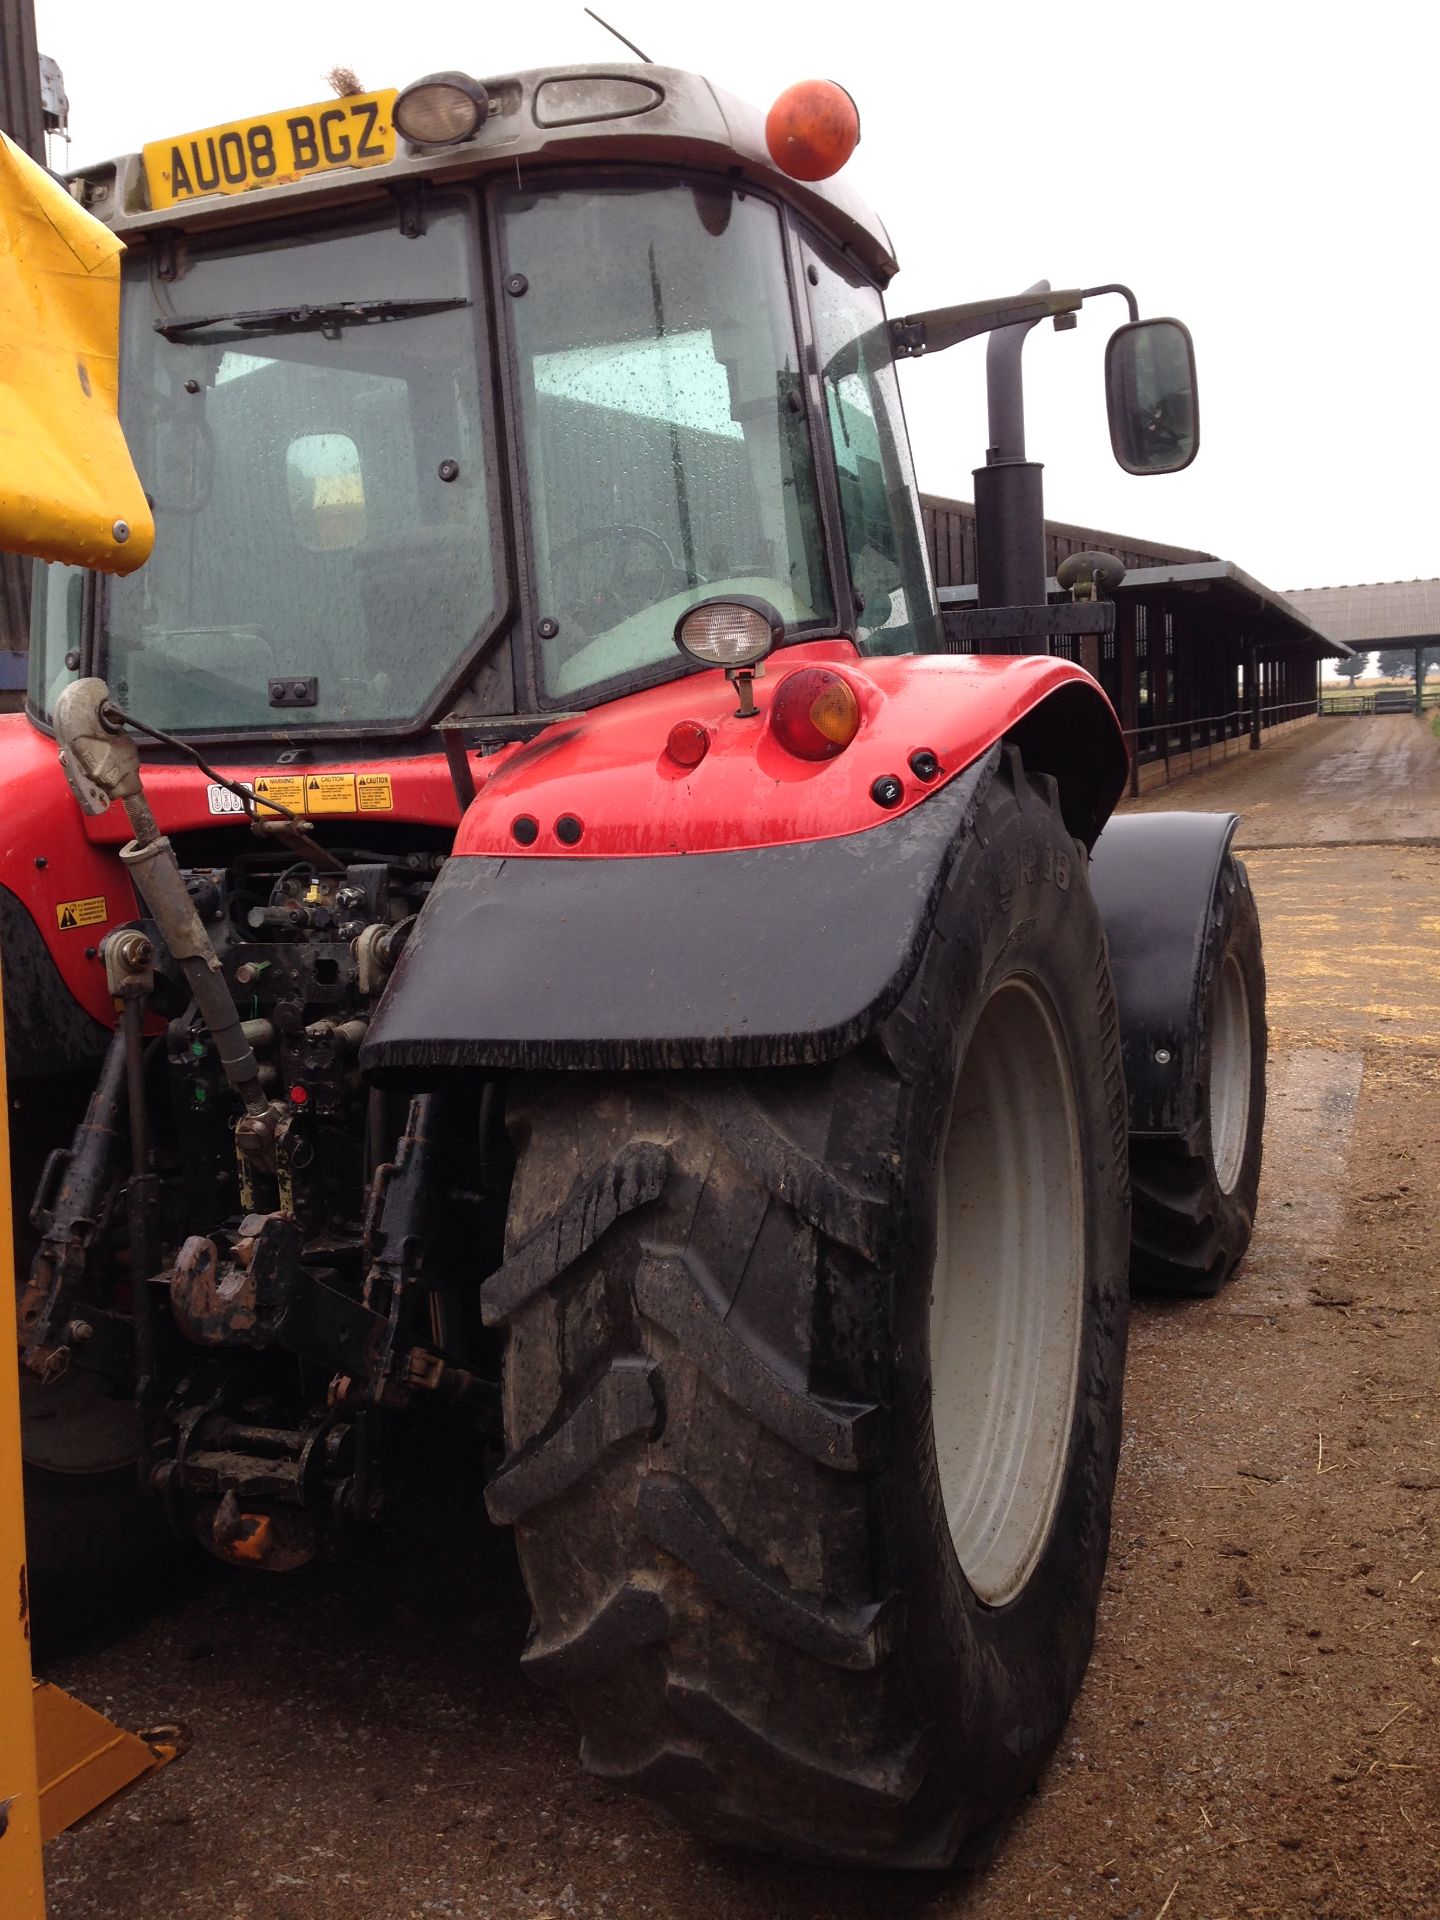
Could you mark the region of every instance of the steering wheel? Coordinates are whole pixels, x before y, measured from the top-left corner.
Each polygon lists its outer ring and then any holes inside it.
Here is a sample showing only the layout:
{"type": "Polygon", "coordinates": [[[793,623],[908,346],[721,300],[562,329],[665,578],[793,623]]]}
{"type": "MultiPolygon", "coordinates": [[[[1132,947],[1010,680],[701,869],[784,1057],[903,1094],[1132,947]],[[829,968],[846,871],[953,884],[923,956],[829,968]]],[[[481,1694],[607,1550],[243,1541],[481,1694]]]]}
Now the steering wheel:
{"type": "Polygon", "coordinates": [[[557,601],[589,633],[602,632],[692,583],[662,536],[643,526],[614,524],[588,528],[556,549],[550,557],[552,583],[557,601]],[[579,558],[593,549],[600,549],[588,566],[579,558]]]}

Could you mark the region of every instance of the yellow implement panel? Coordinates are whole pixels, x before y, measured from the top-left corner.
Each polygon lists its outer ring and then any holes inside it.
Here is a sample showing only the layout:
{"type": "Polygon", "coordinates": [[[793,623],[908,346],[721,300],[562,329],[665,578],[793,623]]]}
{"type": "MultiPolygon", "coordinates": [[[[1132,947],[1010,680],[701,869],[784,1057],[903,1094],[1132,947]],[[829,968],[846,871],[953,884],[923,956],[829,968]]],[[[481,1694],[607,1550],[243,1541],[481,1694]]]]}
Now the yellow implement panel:
{"type": "Polygon", "coordinates": [[[126,574],[145,562],[155,538],[151,514],[118,423],[116,413],[120,242],[7,138],[0,133],[0,549],[126,574]]]}
{"type": "Polygon", "coordinates": [[[145,144],[143,162],[152,208],[165,208],[214,194],[239,194],[291,182],[313,174],[380,164],[394,159],[396,141],[391,112],[396,92],[352,95],[145,144]]]}

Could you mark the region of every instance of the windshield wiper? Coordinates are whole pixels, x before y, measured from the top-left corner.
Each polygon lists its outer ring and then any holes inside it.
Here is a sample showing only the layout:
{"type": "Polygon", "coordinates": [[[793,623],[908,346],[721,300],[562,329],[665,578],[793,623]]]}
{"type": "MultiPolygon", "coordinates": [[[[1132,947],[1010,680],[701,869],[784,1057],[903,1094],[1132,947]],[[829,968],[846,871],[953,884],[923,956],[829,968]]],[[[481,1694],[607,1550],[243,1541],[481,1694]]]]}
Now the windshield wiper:
{"type": "Polygon", "coordinates": [[[329,303],[321,305],[280,306],[255,310],[185,318],[156,319],[153,329],[172,342],[215,327],[232,328],[238,335],[318,331],[334,336],[342,327],[386,322],[467,307],[472,303],[464,297],[442,298],[391,298],[329,303]]]}

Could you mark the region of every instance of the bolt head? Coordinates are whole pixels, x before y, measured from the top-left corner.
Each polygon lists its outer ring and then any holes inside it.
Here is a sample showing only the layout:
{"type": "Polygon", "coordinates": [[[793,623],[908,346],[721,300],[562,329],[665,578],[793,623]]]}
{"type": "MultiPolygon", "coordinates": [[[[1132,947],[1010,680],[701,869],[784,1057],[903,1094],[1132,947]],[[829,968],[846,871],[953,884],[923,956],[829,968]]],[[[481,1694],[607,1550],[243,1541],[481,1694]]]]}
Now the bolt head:
{"type": "Polygon", "coordinates": [[[117,519],[112,528],[112,533],[114,540],[121,545],[129,539],[131,530],[128,523],[122,519],[117,519]]]}
{"type": "Polygon", "coordinates": [[[1154,1050],[1154,1059],[1157,1064],[1163,1066],[1170,1064],[1172,1057],[1171,1051],[1167,1048],[1161,1047],[1154,1050]]]}

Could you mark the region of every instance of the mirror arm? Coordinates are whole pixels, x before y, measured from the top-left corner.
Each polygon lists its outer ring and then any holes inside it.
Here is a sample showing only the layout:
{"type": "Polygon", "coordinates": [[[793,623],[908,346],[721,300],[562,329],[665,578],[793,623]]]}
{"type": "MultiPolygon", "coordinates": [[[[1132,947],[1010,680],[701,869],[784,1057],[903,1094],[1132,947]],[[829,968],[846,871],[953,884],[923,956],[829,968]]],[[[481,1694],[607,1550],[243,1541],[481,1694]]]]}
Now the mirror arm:
{"type": "Polygon", "coordinates": [[[1033,291],[1003,299],[966,303],[890,320],[888,329],[894,358],[916,357],[946,349],[965,340],[1009,326],[1036,323],[1047,318],[1058,318],[1078,311],[1086,296],[1082,291],[1071,289],[1039,294],[1033,291]]]}
{"type": "Polygon", "coordinates": [[[1132,324],[1138,323],[1140,316],[1136,297],[1128,287],[1120,283],[1108,283],[1102,285],[1085,289],[1082,298],[1089,298],[1107,294],[1118,294],[1126,300],[1129,312],[1129,319],[1132,324]]]}

